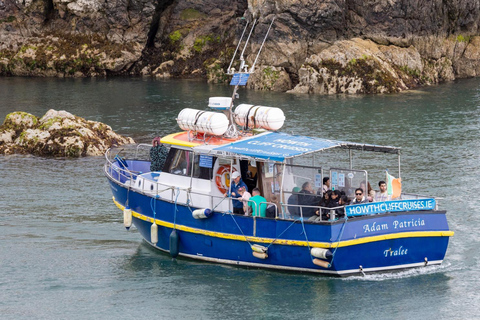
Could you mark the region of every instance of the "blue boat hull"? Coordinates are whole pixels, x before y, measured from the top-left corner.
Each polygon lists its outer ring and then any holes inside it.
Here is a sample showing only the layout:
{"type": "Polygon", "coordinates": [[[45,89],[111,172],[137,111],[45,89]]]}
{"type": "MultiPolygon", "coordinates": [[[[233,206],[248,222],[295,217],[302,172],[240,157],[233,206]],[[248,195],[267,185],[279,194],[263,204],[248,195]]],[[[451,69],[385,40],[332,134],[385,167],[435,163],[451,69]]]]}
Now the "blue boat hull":
{"type": "Polygon", "coordinates": [[[192,215],[193,208],[131,190],[109,178],[109,182],[114,196],[114,201],[121,210],[128,204],[133,213],[133,223],[145,240],[155,247],[169,253],[172,245],[171,233],[175,229],[179,236],[174,250],[181,256],[208,261],[239,265],[340,275],[344,275],[400,269],[436,264],[440,264],[444,259],[450,235],[445,211],[415,211],[366,216],[331,222],[318,223],[233,215],[216,212],[208,219],[195,219],[192,215]],[[313,263],[320,260],[312,257],[310,249],[314,247],[328,249],[334,257],[324,258],[325,263],[320,265],[313,263]],[[267,249],[267,256],[262,259],[253,255],[252,244],[259,244],[267,249]],[[158,243],[152,244],[150,232],[153,221],[158,225],[158,243]]]}

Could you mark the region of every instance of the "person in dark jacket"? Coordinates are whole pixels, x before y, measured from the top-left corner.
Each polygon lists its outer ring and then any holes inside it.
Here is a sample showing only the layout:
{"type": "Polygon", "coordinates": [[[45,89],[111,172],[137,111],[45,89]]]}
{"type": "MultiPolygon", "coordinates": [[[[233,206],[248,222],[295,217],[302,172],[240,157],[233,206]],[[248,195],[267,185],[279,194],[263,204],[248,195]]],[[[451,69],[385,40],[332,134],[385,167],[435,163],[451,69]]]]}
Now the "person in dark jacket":
{"type": "Polygon", "coordinates": [[[317,209],[311,206],[318,206],[320,201],[320,197],[316,196],[313,191],[313,188],[310,182],[306,181],[302,186],[302,190],[298,193],[298,204],[302,206],[309,206],[307,207],[300,207],[300,212],[304,218],[308,218],[314,216],[317,209]]]}
{"type": "Polygon", "coordinates": [[[232,182],[230,188],[230,193],[228,193],[228,192],[224,194],[225,197],[230,196],[232,197],[232,201],[233,211],[234,214],[244,215],[243,202],[238,200],[239,196],[240,198],[241,196],[239,192],[238,189],[242,187],[246,189],[248,189],[247,188],[246,184],[242,181],[240,173],[236,171],[232,173],[232,182]]]}
{"type": "Polygon", "coordinates": [[[299,216],[300,212],[298,205],[298,193],[302,190],[298,187],[294,187],[292,190],[292,194],[290,196],[287,201],[288,206],[288,210],[291,215],[299,216]]]}
{"type": "Polygon", "coordinates": [[[168,150],[164,145],[160,143],[161,138],[160,137],[156,137],[152,142],[153,146],[150,150],[150,154],[151,162],[150,169],[152,172],[157,171],[162,171],[168,154],[168,150]]]}

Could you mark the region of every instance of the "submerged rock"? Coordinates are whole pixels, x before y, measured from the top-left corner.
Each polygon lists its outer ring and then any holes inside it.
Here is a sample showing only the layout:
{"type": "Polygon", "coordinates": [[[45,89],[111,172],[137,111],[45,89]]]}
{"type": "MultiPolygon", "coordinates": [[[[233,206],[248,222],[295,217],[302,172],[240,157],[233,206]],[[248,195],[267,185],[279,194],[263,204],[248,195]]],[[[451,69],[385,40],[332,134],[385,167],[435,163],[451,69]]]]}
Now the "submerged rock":
{"type": "Polygon", "coordinates": [[[39,156],[67,157],[96,156],[104,154],[109,147],[134,143],[132,138],[122,136],[114,132],[110,126],[99,122],[86,120],[76,116],[66,111],[58,111],[51,109],[43,117],[39,118],[31,114],[23,112],[14,112],[7,115],[3,124],[0,128],[0,154],[31,154],[39,156]]]}

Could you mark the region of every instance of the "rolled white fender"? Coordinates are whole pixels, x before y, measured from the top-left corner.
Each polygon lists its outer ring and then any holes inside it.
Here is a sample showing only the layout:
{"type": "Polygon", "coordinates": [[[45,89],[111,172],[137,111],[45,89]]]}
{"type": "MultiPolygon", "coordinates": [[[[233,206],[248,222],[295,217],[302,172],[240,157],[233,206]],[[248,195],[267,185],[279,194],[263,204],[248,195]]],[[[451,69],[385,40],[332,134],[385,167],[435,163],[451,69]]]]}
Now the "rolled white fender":
{"type": "Polygon", "coordinates": [[[252,253],[254,257],[261,259],[265,259],[269,257],[268,256],[267,253],[261,253],[253,251],[255,252],[252,253]]]}
{"type": "Polygon", "coordinates": [[[318,259],[313,259],[313,263],[316,265],[327,269],[328,267],[329,269],[331,265],[330,264],[328,261],[326,261],[318,259]]]}
{"type": "Polygon", "coordinates": [[[150,229],[151,235],[151,241],[155,246],[158,242],[158,227],[155,222],[151,225],[151,231],[150,229]]]}
{"type": "Polygon", "coordinates": [[[124,225],[128,230],[131,227],[132,223],[132,212],[128,205],[126,206],[123,211],[124,215],[124,225]]]}
{"type": "Polygon", "coordinates": [[[198,219],[205,219],[211,217],[213,214],[213,212],[208,208],[204,209],[197,209],[192,212],[192,214],[193,218],[198,219]]]}
{"type": "Polygon", "coordinates": [[[325,260],[331,257],[332,256],[332,252],[331,254],[330,250],[323,248],[312,248],[311,251],[311,255],[316,258],[324,259],[325,260]]]}
{"type": "Polygon", "coordinates": [[[252,252],[253,251],[259,253],[265,253],[269,250],[265,247],[257,244],[255,244],[251,245],[252,252]]]}

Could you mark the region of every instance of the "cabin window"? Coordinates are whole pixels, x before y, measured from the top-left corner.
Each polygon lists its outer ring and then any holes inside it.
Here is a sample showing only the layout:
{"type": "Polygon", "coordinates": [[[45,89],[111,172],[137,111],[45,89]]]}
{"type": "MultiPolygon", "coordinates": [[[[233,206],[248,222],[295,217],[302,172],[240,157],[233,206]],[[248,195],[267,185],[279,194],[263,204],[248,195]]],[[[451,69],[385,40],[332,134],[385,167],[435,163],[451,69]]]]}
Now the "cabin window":
{"type": "Polygon", "coordinates": [[[196,155],[191,151],[173,148],[171,148],[168,156],[165,163],[164,171],[173,174],[203,179],[211,180],[213,176],[213,169],[216,159],[215,157],[203,155],[196,155]],[[192,168],[193,170],[193,176],[192,173],[192,168]]]}

